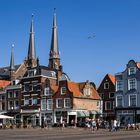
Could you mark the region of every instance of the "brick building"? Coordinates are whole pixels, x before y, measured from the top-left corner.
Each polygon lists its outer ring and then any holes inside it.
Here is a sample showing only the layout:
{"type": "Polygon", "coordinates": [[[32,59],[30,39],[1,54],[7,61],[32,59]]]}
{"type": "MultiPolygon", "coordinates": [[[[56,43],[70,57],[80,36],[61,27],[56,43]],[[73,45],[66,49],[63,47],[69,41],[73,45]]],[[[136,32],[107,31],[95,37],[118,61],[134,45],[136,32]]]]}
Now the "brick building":
{"type": "Polygon", "coordinates": [[[22,64],[18,65],[14,65],[14,53],[12,47],[10,65],[11,66],[7,67],[0,68],[0,79],[4,80],[6,79],[11,81],[11,84],[6,87],[6,114],[9,115],[14,116],[16,123],[27,124],[31,124],[32,126],[36,126],[44,124],[44,122],[52,124],[56,123],[61,120],[65,120],[69,125],[72,119],[77,123],[81,119],[98,116],[101,112],[100,102],[101,98],[99,96],[94,84],[88,81],[87,82],[79,83],[71,82],[67,74],[63,72],[63,68],[60,61],[60,57],[58,43],[58,36],[56,22],[56,14],[54,14],[53,19],[53,23],[51,44],[49,56],[49,62],[48,66],[40,65],[39,60],[36,56],[35,41],[34,26],[33,15],[32,17],[29,38],[29,44],[27,57],[22,64]],[[62,100],[58,99],[61,98],[62,100]]]}

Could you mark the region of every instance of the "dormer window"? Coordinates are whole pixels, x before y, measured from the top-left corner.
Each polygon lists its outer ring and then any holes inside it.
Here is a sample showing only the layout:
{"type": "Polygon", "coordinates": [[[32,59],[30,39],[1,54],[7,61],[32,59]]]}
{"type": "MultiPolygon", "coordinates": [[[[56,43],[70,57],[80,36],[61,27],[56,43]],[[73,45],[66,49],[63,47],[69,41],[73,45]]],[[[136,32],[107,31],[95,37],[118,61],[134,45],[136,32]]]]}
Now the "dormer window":
{"type": "Polygon", "coordinates": [[[67,94],[66,93],[66,87],[61,87],[61,95],[67,94]]]}
{"type": "Polygon", "coordinates": [[[91,90],[88,86],[88,88],[84,88],[84,90],[83,91],[85,96],[90,96],[91,92],[91,90]]]}
{"type": "Polygon", "coordinates": [[[36,70],[34,69],[30,70],[28,70],[28,76],[31,77],[31,76],[35,76],[36,72],[36,70]]]}
{"type": "Polygon", "coordinates": [[[136,67],[132,67],[128,68],[128,74],[131,75],[136,73],[136,67]]]}

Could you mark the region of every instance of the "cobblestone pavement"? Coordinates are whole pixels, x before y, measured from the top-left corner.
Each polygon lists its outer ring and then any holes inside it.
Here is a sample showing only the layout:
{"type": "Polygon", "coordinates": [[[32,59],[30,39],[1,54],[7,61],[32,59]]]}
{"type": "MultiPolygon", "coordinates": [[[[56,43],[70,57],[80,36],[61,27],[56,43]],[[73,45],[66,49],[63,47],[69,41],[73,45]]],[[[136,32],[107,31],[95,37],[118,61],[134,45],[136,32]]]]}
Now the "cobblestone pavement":
{"type": "Polygon", "coordinates": [[[90,130],[75,128],[65,128],[64,130],[60,129],[53,128],[47,129],[42,129],[38,128],[32,129],[8,129],[0,130],[0,140],[140,140],[140,130],[133,130],[129,131],[123,130],[115,132],[110,132],[107,130],[100,130],[92,132],[90,130]]]}

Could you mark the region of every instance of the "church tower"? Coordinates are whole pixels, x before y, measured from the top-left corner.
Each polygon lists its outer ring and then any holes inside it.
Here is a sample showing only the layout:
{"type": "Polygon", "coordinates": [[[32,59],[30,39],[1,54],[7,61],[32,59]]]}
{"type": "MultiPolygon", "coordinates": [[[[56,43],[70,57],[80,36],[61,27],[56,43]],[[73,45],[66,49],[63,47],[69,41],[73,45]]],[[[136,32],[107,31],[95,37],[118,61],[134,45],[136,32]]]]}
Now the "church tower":
{"type": "Polygon", "coordinates": [[[60,57],[58,45],[58,35],[56,23],[56,14],[54,11],[53,21],[52,34],[51,45],[49,57],[49,63],[48,67],[53,70],[60,70],[61,68],[60,61],[60,57]]]}
{"type": "Polygon", "coordinates": [[[29,45],[28,49],[27,62],[27,67],[32,68],[37,66],[36,52],[35,47],[34,31],[33,22],[33,14],[32,16],[31,25],[30,30],[29,45]]]}

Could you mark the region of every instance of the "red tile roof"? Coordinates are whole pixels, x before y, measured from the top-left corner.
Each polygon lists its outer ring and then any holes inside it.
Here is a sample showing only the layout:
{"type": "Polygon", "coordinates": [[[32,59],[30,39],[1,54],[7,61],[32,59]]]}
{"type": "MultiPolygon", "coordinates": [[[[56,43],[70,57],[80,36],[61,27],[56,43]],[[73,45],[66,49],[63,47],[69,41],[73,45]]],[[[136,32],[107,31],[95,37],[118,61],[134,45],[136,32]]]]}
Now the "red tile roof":
{"type": "Polygon", "coordinates": [[[79,84],[78,84],[74,82],[67,82],[68,86],[68,89],[72,92],[74,97],[82,97],[83,95],[80,91],[79,84]]]}
{"type": "MultiPolygon", "coordinates": [[[[68,89],[72,92],[74,97],[83,97],[84,99],[84,97],[87,98],[87,97],[83,96],[85,95],[80,91],[84,90],[79,88],[81,87],[85,88],[83,86],[84,83],[82,83],[82,85],[79,83],[71,82],[67,82],[68,84],[68,89]]],[[[96,99],[101,99],[97,91],[96,91],[94,87],[92,87],[92,93],[90,97],[88,97],[89,98],[96,99]]]]}
{"type": "Polygon", "coordinates": [[[114,85],[115,85],[115,80],[116,82],[115,78],[116,77],[110,74],[108,74],[108,76],[114,85]]]}
{"type": "Polygon", "coordinates": [[[11,82],[6,80],[0,80],[0,88],[4,88],[9,85],[10,85],[11,82]]]}
{"type": "Polygon", "coordinates": [[[53,93],[56,93],[58,89],[58,86],[54,85],[51,85],[51,89],[53,90],[53,93]]]}
{"type": "Polygon", "coordinates": [[[140,62],[136,62],[137,67],[140,68],[140,62]]]}

